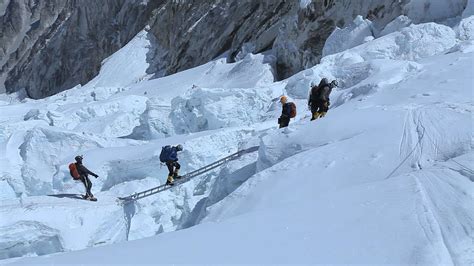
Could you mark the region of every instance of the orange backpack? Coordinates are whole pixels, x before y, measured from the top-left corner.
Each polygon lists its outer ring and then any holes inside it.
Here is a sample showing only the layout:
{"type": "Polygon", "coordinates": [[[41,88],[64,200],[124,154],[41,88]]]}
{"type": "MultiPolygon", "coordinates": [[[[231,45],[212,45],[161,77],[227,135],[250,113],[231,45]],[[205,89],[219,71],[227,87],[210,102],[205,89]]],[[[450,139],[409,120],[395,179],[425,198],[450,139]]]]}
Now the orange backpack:
{"type": "Polygon", "coordinates": [[[69,164],[70,175],[76,180],[80,179],[80,176],[75,163],[70,163],[72,164],[69,164]]]}
{"type": "Polygon", "coordinates": [[[292,118],[296,117],[297,112],[295,103],[291,102],[289,104],[291,108],[290,109],[290,118],[292,118]]]}

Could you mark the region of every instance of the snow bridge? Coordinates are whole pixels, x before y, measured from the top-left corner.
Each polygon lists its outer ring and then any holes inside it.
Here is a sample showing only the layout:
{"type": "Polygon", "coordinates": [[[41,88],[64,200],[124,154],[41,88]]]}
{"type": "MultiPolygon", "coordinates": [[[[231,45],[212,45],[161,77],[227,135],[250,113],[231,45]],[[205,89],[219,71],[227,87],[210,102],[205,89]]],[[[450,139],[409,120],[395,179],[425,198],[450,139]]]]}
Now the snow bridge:
{"type": "Polygon", "coordinates": [[[132,202],[158,193],[165,191],[174,187],[185,183],[189,181],[195,177],[199,176],[224,164],[230,161],[235,160],[246,154],[254,152],[258,150],[259,146],[255,146],[237,152],[203,167],[181,176],[181,178],[176,180],[173,185],[169,185],[165,184],[146,190],[139,192],[133,194],[125,197],[119,197],[119,199],[126,203],[132,202]]]}

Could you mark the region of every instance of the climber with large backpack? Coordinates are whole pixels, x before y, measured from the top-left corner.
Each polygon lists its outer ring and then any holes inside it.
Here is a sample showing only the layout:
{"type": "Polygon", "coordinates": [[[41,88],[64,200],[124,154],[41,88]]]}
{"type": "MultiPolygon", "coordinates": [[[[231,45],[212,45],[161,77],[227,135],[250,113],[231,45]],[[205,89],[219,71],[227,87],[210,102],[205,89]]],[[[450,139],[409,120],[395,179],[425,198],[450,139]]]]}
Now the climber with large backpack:
{"type": "Polygon", "coordinates": [[[166,183],[166,185],[170,185],[170,186],[174,185],[174,179],[180,179],[181,177],[178,173],[181,166],[178,162],[178,158],[177,153],[183,150],[183,146],[180,144],[176,146],[172,146],[168,145],[163,147],[162,148],[160,155],[160,162],[165,163],[169,171],[166,183]]]}
{"type": "Polygon", "coordinates": [[[280,98],[280,102],[282,105],[282,113],[278,120],[279,128],[283,128],[288,126],[291,118],[294,118],[296,115],[296,105],[292,102],[288,102],[288,98],[285,96],[281,96],[280,98]]]}
{"type": "Polygon", "coordinates": [[[76,163],[73,163],[69,164],[69,168],[71,176],[76,180],[80,180],[84,185],[86,190],[86,194],[82,197],[85,199],[93,201],[97,201],[97,200],[93,195],[91,192],[92,184],[88,176],[89,174],[95,177],[96,178],[99,176],[85,167],[82,163],[83,159],[83,155],[79,155],[75,157],[75,159],[76,163]]]}
{"type": "Polygon", "coordinates": [[[327,78],[323,78],[317,86],[315,82],[311,84],[311,89],[308,101],[308,107],[311,111],[312,115],[311,121],[325,116],[328,110],[330,105],[330,101],[329,97],[332,89],[338,86],[338,82],[334,79],[330,84],[327,78]]]}

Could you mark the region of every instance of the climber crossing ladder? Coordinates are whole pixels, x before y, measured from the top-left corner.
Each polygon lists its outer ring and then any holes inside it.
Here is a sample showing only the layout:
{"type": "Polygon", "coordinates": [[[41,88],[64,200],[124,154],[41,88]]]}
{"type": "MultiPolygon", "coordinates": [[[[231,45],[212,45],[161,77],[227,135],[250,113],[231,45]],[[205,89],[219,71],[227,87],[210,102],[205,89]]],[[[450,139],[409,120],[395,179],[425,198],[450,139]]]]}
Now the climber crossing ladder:
{"type": "Polygon", "coordinates": [[[193,171],[184,175],[178,180],[174,181],[174,185],[169,185],[165,184],[146,190],[124,197],[119,197],[119,199],[126,203],[134,201],[156,194],[172,188],[181,184],[185,183],[189,181],[195,177],[199,176],[224,164],[230,161],[235,160],[239,158],[243,155],[257,151],[259,147],[255,146],[250,148],[239,151],[219,160],[214,162],[199,169],[193,171]]]}

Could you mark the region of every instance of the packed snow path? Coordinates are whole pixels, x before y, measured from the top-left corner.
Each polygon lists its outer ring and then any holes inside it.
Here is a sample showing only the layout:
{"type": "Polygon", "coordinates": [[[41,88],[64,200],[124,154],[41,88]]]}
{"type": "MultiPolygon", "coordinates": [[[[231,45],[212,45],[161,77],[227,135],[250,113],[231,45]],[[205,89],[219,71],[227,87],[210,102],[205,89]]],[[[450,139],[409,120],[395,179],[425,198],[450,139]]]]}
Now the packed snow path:
{"type": "Polygon", "coordinates": [[[222,165],[230,161],[235,160],[239,158],[243,155],[257,151],[259,147],[255,146],[250,148],[239,151],[219,160],[212,163],[201,168],[181,176],[181,178],[175,181],[173,185],[164,184],[153,188],[130,195],[126,197],[120,197],[118,198],[126,203],[140,199],[162,192],[189,181],[193,178],[201,175],[222,165]]]}

